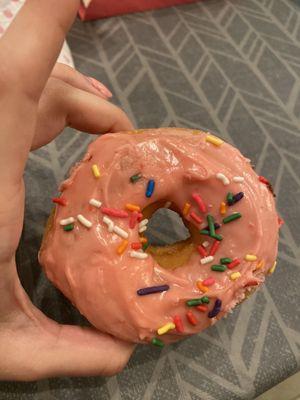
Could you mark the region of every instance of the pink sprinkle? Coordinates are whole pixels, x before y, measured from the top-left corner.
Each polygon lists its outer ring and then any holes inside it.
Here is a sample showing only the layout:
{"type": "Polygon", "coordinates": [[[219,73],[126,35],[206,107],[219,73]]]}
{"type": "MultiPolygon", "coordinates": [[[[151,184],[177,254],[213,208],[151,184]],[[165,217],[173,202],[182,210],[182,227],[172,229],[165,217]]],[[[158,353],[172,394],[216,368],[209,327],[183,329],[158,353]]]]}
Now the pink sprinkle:
{"type": "Polygon", "coordinates": [[[128,217],[128,213],[126,211],[122,210],[115,209],[106,207],[102,207],[101,210],[102,213],[111,216],[121,218],[126,218],[128,217]]]}
{"type": "Polygon", "coordinates": [[[193,220],[194,218],[194,221],[200,224],[203,220],[202,220],[200,216],[198,216],[195,212],[191,212],[190,215],[193,220]]]}
{"type": "Polygon", "coordinates": [[[209,277],[202,281],[202,284],[205,286],[210,286],[214,284],[215,283],[215,279],[213,277],[209,277]]]}
{"type": "Polygon", "coordinates": [[[194,193],[193,192],[192,197],[196,202],[198,205],[201,212],[205,213],[207,212],[207,208],[203,200],[199,194],[194,193]]]}
{"type": "Polygon", "coordinates": [[[129,222],[129,227],[130,229],[134,229],[136,225],[138,219],[138,215],[139,213],[137,211],[133,211],[131,214],[129,222]]]}
{"type": "Polygon", "coordinates": [[[200,245],[197,247],[198,251],[202,257],[206,257],[208,254],[207,250],[201,245],[200,245]]]}

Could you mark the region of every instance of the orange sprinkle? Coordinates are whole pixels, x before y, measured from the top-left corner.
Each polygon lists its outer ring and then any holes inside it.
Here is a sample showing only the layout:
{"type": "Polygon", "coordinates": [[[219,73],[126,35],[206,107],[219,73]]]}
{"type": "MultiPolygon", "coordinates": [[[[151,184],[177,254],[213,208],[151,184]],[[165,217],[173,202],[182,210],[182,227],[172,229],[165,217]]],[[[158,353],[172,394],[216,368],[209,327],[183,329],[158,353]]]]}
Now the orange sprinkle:
{"type": "Polygon", "coordinates": [[[117,249],[117,253],[120,255],[123,254],[126,249],[128,244],[128,240],[123,240],[121,244],[119,245],[117,249]]]}
{"type": "Polygon", "coordinates": [[[128,202],[125,206],[126,209],[130,211],[135,211],[139,212],[141,211],[140,206],[133,204],[129,203],[128,202]]]}
{"type": "Polygon", "coordinates": [[[148,241],[146,237],[140,237],[139,239],[141,243],[147,243],[148,241]]]}
{"type": "Polygon", "coordinates": [[[206,292],[210,289],[206,286],[204,285],[203,285],[201,281],[197,281],[197,283],[196,283],[199,290],[200,290],[205,293],[206,292]]]}
{"type": "Polygon", "coordinates": [[[198,311],[205,312],[209,309],[208,308],[206,305],[200,305],[196,306],[196,308],[198,311]]]}
{"type": "Polygon", "coordinates": [[[255,270],[257,270],[263,268],[265,264],[265,261],[264,260],[260,260],[256,266],[255,270]]]}
{"type": "Polygon", "coordinates": [[[183,215],[187,215],[190,209],[191,205],[190,203],[186,202],[184,205],[183,209],[182,213],[183,211],[183,215]]]}
{"type": "Polygon", "coordinates": [[[221,215],[225,215],[227,211],[227,207],[225,202],[221,202],[220,207],[220,213],[221,215]]]}

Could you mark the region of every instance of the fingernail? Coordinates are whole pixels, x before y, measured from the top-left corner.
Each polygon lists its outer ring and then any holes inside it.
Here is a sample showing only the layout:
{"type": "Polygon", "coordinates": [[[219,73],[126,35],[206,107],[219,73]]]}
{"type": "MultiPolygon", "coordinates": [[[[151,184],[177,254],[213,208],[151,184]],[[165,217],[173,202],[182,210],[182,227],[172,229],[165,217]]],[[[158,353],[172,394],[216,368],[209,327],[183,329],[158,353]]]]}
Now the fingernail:
{"type": "Polygon", "coordinates": [[[107,87],[97,80],[91,77],[87,77],[87,78],[94,88],[98,90],[100,92],[106,97],[112,97],[112,93],[110,91],[107,87]]]}

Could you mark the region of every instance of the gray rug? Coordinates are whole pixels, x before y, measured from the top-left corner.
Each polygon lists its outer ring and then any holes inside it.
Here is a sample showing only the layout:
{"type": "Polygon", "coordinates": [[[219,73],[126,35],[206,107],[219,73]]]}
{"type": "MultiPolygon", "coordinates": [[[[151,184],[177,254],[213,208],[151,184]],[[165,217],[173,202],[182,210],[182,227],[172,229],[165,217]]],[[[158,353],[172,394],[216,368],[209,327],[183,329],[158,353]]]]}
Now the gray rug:
{"type": "MultiPolygon", "coordinates": [[[[43,399],[178,400],[215,400],[252,399],[298,370],[300,362],[300,291],[300,231],[299,227],[300,191],[300,45],[300,2],[285,0],[208,0],[190,5],[83,24],[77,20],[68,38],[78,70],[102,80],[114,92],[114,101],[125,109],[138,127],[155,127],[172,125],[192,127],[206,127],[217,132],[225,139],[235,144],[256,166],[256,171],[272,180],[276,192],[279,211],[286,222],[281,232],[278,268],[265,287],[235,310],[229,317],[201,334],[162,350],[140,345],[125,370],[115,378],[75,378],[53,379],[32,383],[0,383],[0,399],[43,399]]],[[[31,155],[26,171],[27,199],[25,226],[18,257],[22,281],[31,298],[49,316],[63,323],[79,323],[83,320],[63,296],[51,286],[39,269],[36,258],[44,226],[57,185],[66,174],[70,167],[84,152],[90,137],[67,130],[55,142],[31,155]]]]}

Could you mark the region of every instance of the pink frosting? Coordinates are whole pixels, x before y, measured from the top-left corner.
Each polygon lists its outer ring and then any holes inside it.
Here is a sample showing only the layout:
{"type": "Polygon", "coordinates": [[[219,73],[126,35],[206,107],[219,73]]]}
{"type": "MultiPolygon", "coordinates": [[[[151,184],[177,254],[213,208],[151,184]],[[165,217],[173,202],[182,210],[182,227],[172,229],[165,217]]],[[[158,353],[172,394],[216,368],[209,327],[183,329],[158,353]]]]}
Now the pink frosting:
{"type": "MultiPolygon", "coordinates": [[[[279,225],[273,197],[265,184],[259,181],[248,160],[244,158],[238,150],[227,143],[217,146],[206,141],[207,134],[186,129],[165,128],[146,130],[136,134],[126,132],[101,136],[91,144],[83,160],[73,168],[70,178],[63,182],[60,189],[67,202],[67,206],[57,205],[52,226],[44,242],[40,255],[40,261],[48,277],[96,328],[131,342],[148,342],[157,335],[156,330],[170,321],[177,315],[181,318],[185,331],[179,334],[174,328],[160,338],[166,343],[203,330],[229,311],[243,298],[255,280],[259,285],[276,260],[279,225]],[[133,229],[129,229],[129,218],[110,217],[114,223],[128,233],[129,245],[123,254],[119,255],[117,249],[124,239],[109,231],[100,209],[88,204],[91,198],[101,201],[103,206],[124,210],[126,202],[136,204],[143,208],[156,201],[163,199],[170,200],[182,210],[186,202],[192,203],[190,212],[196,212],[206,222],[206,217],[192,197],[192,193],[198,193],[217,222],[222,223],[223,218],[235,212],[241,212],[242,218],[221,226],[218,232],[224,237],[211,263],[201,265],[201,256],[196,249],[186,264],[174,270],[165,270],[150,255],[145,259],[132,258],[130,244],[139,241],[138,225],[133,229]],[[186,306],[187,300],[205,296],[211,298],[207,309],[212,310],[216,298],[222,301],[221,311],[216,318],[208,318],[208,314],[186,306]],[[79,213],[93,223],[90,229],[76,220],[74,228],[70,233],[63,230],[60,221],[71,216],[76,218],[79,213]],[[239,258],[242,263],[233,269],[222,272],[211,271],[212,264],[220,264],[221,257],[239,258]],[[225,216],[220,215],[220,203],[225,200],[228,192],[238,193],[244,191],[244,198],[228,209],[225,216]],[[171,287],[165,292],[143,296],[136,295],[139,288],[167,284],[171,287]],[[208,292],[202,293],[195,283],[212,277],[208,292]],[[149,178],[155,180],[155,188],[151,199],[144,196],[149,178]],[[191,309],[198,322],[196,326],[191,325],[185,315],[191,309]],[[215,176],[222,172],[231,182],[226,186],[215,176]],[[144,177],[134,184],[128,179],[139,171],[144,177]],[[91,171],[94,164],[98,165],[101,176],[97,180],[91,171]],[[246,254],[257,255],[257,261],[245,261],[246,254]],[[240,272],[241,276],[232,281],[230,277],[233,272],[240,272]],[[243,177],[245,181],[237,183],[232,179],[237,176],[243,177]],[[255,269],[262,259],[265,264],[259,269],[255,269]]],[[[203,235],[203,240],[208,241],[210,250],[213,239],[203,235]]]]}

